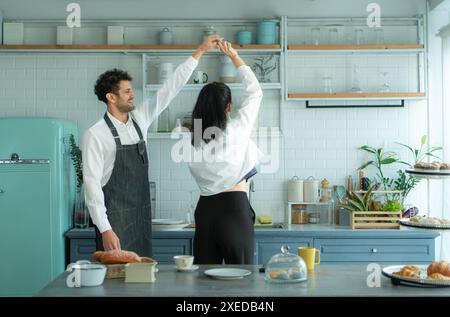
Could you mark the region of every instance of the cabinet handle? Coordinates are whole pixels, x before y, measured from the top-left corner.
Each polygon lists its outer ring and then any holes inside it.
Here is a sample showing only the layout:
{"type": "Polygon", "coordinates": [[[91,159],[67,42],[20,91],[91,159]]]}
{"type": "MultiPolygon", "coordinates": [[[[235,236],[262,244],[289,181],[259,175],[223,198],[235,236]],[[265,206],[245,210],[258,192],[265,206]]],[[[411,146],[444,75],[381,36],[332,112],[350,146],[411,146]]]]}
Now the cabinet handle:
{"type": "Polygon", "coordinates": [[[371,251],[372,253],[376,253],[379,251],[375,248],[372,248],[371,251]]]}

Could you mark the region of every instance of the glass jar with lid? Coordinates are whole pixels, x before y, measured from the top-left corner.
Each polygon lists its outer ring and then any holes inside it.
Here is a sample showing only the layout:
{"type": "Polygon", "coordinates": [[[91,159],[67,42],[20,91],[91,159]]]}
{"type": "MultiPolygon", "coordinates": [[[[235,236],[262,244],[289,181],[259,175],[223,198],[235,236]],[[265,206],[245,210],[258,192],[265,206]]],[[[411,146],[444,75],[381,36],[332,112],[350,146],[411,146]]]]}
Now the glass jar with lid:
{"type": "Polygon", "coordinates": [[[292,224],[304,224],[308,223],[308,219],[307,206],[302,204],[293,204],[292,207],[292,224]]]}
{"type": "Polygon", "coordinates": [[[305,263],[303,259],[297,255],[288,252],[289,246],[284,244],[281,248],[282,253],[277,254],[271,257],[269,261],[266,266],[265,273],[265,280],[269,282],[278,283],[292,283],[299,282],[307,280],[307,268],[305,263]]]}

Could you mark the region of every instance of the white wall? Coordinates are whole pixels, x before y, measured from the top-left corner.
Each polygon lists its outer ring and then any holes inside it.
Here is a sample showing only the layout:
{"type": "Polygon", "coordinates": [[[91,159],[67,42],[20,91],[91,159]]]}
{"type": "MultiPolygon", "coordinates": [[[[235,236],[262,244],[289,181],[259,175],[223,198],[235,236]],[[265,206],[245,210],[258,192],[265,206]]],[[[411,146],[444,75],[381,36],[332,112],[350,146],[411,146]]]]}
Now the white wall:
{"type": "MultiPolygon", "coordinates": [[[[405,109],[306,109],[303,102],[290,102],[284,105],[283,121],[285,137],[282,141],[280,160],[281,166],[277,173],[256,175],[255,211],[259,214],[272,214],[275,221],[282,221],[286,195],[286,180],[294,175],[305,178],[311,175],[320,178],[328,178],[332,184],[344,184],[347,175],[356,176],[356,169],[363,161],[363,157],[355,148],[364,144],[379,146],[386,142],[388,148],[398,150],[393,141],[417,145],[421,135],[427,133],[427,102],[407,102],[405,109]]],[[[97,101],[93,93],[93,85],[99,73],[107,69],[117,67],[128,69],[135,79],[134,85],[140,94],[142,79],[140,58],[134,55],[86,54],[72,54],[56,55],[30,53],[26,54],[0,54],[0,116],[50,116],[66,118],[77,122],[81,134],[101,117],[105,109],[104,105],[97,101]]],[[[366,16],[365,8],[370,1],[347,0],[343,1],[326,0],[283,1],[170,1],[162,2],[138,0],[132,1],[80,1],[84,18],[215,18],[264,17],[276,15],[329,17],[336,16],[366,16]],[[172,5],[178,2],[177,11],[172,5]]],[[[196,187],[185,166],[170,161],[170,150],[173,140],[153,140],[149,141],[151,165],[151,178],[157,181],[158,216],[183,218],[190,199],[189,191],[196,187]]],[[[65,3],[54,0],[34,1],[0,0],[0,5],[6,19],[19,18],[65,18],[65,3]]],[[[376,1],[381,4],[383,16],[407,16],[425,12],[425,0],[404,0],[394,1],[376,1]]],[[[262,116],[278,98],[271,93],[267,93],[263,103],[268,106],[262,108],[262,116]]],[[[420,207],[425,205],[426,197],[420,194],[413,201],[420,207]]],[[[178,99],[175,103],[184,102],[178,99]]]]}

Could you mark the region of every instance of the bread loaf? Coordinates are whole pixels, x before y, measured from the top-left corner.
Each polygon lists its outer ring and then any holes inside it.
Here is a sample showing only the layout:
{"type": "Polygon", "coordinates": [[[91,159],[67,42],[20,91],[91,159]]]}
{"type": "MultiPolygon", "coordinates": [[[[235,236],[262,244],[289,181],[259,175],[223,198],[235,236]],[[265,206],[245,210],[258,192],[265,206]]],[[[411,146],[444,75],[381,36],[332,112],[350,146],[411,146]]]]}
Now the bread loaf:
{"type": "Polygon", "coordinates": [[[100,262],[104,264],[121,264],[132,263],[141,262],[141,258],[135,253],[130,251],[120,250],[112,250],[110,251],[106,251],[102,254],[100,258],[100,262]]]}
{"type": "Polygon", "coordinates": [[[94,252],[91,256],[91,259],[96,262],[101,262],[101,256],[106,252],[102,251],[98,251],[94,252]]]}
{"type": "Polygon", "coordinates": [[[438,273],[450,278],[450,263],[446,261],[435,261],[433,263],[428,266],[427,273],[429,277],[435,273],[438,273]]]}

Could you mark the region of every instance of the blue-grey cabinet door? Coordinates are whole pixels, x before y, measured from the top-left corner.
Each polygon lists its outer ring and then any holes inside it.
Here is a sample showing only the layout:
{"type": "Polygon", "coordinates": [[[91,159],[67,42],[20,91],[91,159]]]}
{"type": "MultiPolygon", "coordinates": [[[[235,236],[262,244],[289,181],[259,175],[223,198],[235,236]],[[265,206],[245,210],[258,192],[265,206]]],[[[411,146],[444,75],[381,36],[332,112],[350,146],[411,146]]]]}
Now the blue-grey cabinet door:
{"type": "Polygon", "coordinates": [[[256,253],[257,263],[265,265],[272,256],[278,253],[281,253],[281,246],[287,244],[289,247],[289,253],[297,254],[297,247],[313,246],[313,239],[307,238],[262,238],[256,240],[256,253]]]}
{"type": "Polygon", "coordinates": [[[161,239],[157,239],[153,238],[153,257],[158,263],[163,264],[169,264],[173,263],[173,256],[178,255],[188,255],[192,254],[191,239],[182,239],[178,238],[174,239],[167,238],[161,239]]]}
{"type": "Polygon", "coordinates": [[[413,263],[430,262],[434,260],[434,239],[354,239],[314,239],[314,247],[321,251],[321,262],[398,262],[413,263]]]}

